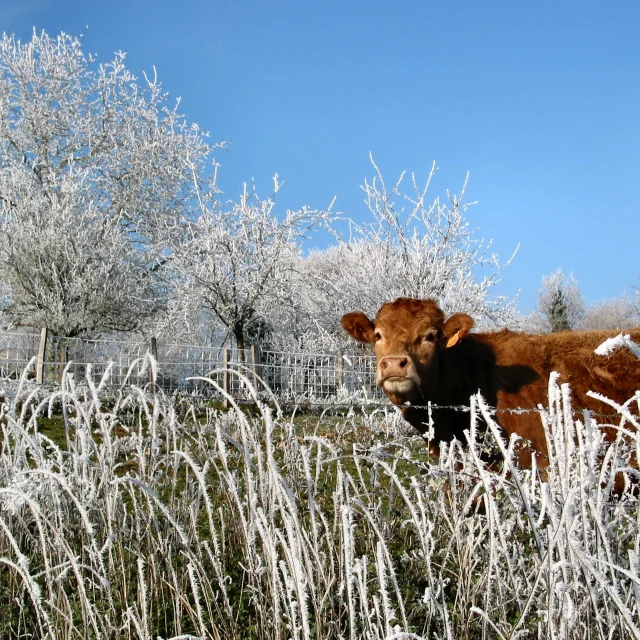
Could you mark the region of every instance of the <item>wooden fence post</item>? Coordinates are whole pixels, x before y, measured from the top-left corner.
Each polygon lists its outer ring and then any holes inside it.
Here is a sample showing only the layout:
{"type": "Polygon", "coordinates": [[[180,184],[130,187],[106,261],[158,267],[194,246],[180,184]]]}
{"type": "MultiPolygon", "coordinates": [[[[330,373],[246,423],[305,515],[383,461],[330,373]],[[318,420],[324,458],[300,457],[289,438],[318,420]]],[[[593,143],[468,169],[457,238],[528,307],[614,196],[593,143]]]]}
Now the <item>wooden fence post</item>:
{"type": "MultiPolygon", "coordinates": [[[[230,394],[230,376],[229,369],[231,357],[231,349],[226,347],[223,351],[223,372],[222,387],[224,391],[228,394],[230,394]]],[[[229,409],[229,402],[226,396],[223,400],[223,405],[225,409],[229,409]]]]}
{"type": "Polygon", "coordinates": [[[343,387],[344,383],[344,365],[343,354],[339,351],[336,358],[337,380],[337,388],[343,387]]]}
{"type": "Polygon", "coordinates": [[[41,333],[37,358],[36,369],[36,384],[43,384],[44,374],[44,361],[46,353],[46,349],[48,336],[48,330],[45,326],[41,329],[41,333]]]}
{"type": "Polygon", "coordinates": [[[153,357],[157,360],[157,338],[155,337],[151,337],[150,340],[150,352],[153,357]]]}
{"type": "MultiPolygon", "coordinates": [[[[150,354],[155,361],[157,370],[157,363],[158,359],[157,350],[157,337],[150,337],[150,354]]],[[[150,384],[151,392],[155,394],[157,389],[156,388],[156,383],[153,377],[153,368],[150,367],[149,372],[149,380],[150,384]]]]}
{"type": "Polygon", "coordinates": [[[253,343],[250,348],[251,363],[253,382],[254,387],[257,393],[260,391],[260,386],[259,375],[261,374],[260,367],[260,352],[259,348],[253,343]]]}

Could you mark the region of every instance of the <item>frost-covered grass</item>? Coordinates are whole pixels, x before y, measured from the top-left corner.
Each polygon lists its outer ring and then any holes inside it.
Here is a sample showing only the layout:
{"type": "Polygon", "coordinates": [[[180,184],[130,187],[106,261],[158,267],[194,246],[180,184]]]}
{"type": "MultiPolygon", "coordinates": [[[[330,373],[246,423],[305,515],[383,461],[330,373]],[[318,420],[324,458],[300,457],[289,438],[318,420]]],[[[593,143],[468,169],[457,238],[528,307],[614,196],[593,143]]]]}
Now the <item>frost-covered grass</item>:
{"type": "MultiPolygon", "coordinates": [[[[73,388],[68,381],[61,390],[44,394],[23,384],[7,393],[0,418],[0,637],[81,638],[372,638],[640,638],[640,509],[632,491],[617,498],[610,490],[621,460],[628,459],[621,443],[599,456],[599,434],[587,415],[575,421],[568,409],[568,390],[550,382],[551,410],[543,415],[551,430],[551,466],[545,483],[534,472],[514,470],[508,461],[498,474],[483,469],[478,460],[480,444],[467,451],[452,445],[437,462],[427,460],[424,442],[408,434],[395,411],[356,408],[342,416],[282,416],[274,402],[257,403],[257,411],[200,409],[148,389],[124,388],[116,399],[107,401],[100,387],[73,388]]],[[[488,409],[478,397],[470,419],[483,416],[494,429],[488,409]]],[[[625,428],[634,416],[619,408],[625,428]]],[[[488,444],[503,447],[491,431],[488,444]]]]}

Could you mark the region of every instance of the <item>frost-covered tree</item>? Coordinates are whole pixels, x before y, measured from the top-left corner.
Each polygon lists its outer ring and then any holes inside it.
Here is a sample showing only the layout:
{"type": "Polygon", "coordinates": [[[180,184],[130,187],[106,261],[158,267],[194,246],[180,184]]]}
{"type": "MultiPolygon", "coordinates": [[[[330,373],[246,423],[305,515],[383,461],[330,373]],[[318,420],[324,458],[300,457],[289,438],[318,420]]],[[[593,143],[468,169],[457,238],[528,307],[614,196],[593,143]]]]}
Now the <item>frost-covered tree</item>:
{"type": "Polygon", "coordinates": [[[576,326],[581,329],[601,329],[622,330],[640,326],[640,309],[629,296],[621,296],[621,297],[603,301],[589,306],[576,326]]]}
{"type": "Polygon", "coordinates": [[[8,324],[10,324],[7,312],[6,311],[8,308],[11,295],[11,290],[8,283],[4,282],[0,279],[0,329],[6,328],[8,324]]]}
{"type": "Polygon", "coordinates": [[[48,199],[29,198],[29,211],[14,211],[10,221],[5,227],[5,242],[0,248],[3,274],[12,285],[7,300],[8,315],[19,318],[23,324],[48,327],[57,335],[73,336],[100,332],[105,329],[133,330],[159,307],[157,280],[144,262],[144,256],[123,231],[119,218],[106,216],[95,204],[77,196],[77,190],[83,188],[81,180],[74,182],[74,173],[62,177],[60,193],[52,193],[48,199]]]}
{"type": "Polygon", "coordinates": [[[573,275],[565,276],[560,268],[555,272],[542,278],[542,286],[538,295],[538,311],[541,315],[547,329],[553,332],[563,330],[574,329],[584,313],[585,303],[576,280],[573,275]]]}
{"type": "Polygon", "coordinates": [[[23,43],[6,34],[0,43],[0,277],[11,289],[6,311],[17,324],[47,326],[57,334],[79,335],[111,330],[134,330],[162,308],[166,284],[162,273],[169,249],[183,219],[192,217],[195,196],[212,149],[202,131],[188,124],[176,105],[170,106],[156,79],[146,79],[141,85],[126,68],[122,52],[103,65],[83,53],[80,39],[63,34],[56,37],[34,33],[30,42],[23,43]]]}
{"type": "Polygon", "coordinates": [[[268,333],[268,318],[294,315],[298,304],[291,282],[298,267],[301,243],[308,231],[328,223],[332,216],[331,209],[316,211],[304,207],[296,211],[288,211],[280,218],[274,211],[279,184],[276,175],[274,194],[263,200],[252,190],[244,189],[239,201],[222,205],[212,200],[201,199],[201,214],[189,227],[189,237],[175,251],[172,267],[181,275],[176,290],[176,299],[180,307],[186,309],[206,309],[235,340],[239,350],[243,352],[247,338],[268,333]]]}
{"type": "Polygon", "coordinates": [[[513,302],[490,294],[504,267],[490,250],[491,244],[477,238],[466,217],[469,204],[463,203],[467,184],[465,179],[460,196],[447,193],[447,201],[428,200],[428,190],[436,170],[434,165],[424,185],[419,185],[412,174],[410,193],[406,193],[402,186],[404,175],[389,189],[374,162],[375,177],[363,185],[367,206],[371,215],[370,222],[351,226],[350,237],[325,250],[311,253],[304,262],[301,298],[306,301],[307,313],[327,331],[336,331],[341,315],[347,311],[360,310],[374,315],[382,303],[400,296],[428,298],[435,298],[447,312],[464,311],[486,324],[497,325],[515,324],[517,315],[513,302]]]}

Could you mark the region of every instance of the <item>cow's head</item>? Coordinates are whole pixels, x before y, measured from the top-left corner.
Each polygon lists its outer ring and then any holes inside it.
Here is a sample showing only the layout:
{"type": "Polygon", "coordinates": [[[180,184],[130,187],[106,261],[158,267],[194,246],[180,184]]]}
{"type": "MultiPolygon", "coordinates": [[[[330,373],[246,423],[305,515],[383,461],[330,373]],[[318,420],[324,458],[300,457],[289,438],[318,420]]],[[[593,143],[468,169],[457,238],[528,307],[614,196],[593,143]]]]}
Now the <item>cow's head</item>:
{"type": "Polygon", "coordinates": [[[424,392],[437,383],[437,370],[436,366],[439,351],[455,346],[473,327],[473,320],[466,314],[455,314],[445,321],[445,315],[433,300],[400,298],[391,303],[384,303],[373,322],[364,313],[347,313],[341,320],[342,327],[357,341],[373,344],[377,360],[376,381],[395,405],[409,402],[417,404],[424,399],[424,392]]]}

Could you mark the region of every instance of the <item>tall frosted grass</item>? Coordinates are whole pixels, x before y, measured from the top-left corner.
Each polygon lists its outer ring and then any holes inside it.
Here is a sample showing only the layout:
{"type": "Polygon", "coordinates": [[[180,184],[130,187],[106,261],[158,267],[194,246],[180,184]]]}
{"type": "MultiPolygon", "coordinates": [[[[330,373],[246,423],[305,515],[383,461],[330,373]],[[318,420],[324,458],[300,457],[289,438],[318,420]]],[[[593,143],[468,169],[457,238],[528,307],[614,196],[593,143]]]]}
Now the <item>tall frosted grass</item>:
{"type": "MultiPolygon", "coordinates": [[[[428,460],[425,444],[406,430],[395,411],[355,408],[342,416],[283,415],[273,398],[256,402],[251,411],[233,404],[227,413],[128,384],[107,399],[104,381],[92,382],[90,372],[86,384],[77,387],[68,376],[58,390],[46,393],[30,387],[24,378],[15,388],[5,389],[0,418],[0,636],[55,638],[342,638],[346,639],[491,638],[640,638],[640,510],[633,489],[618,495],[613,489],[616,478],[636,479],[636,471],[626,465],[633,450],[638,455],[637,421],[628,407],[612,406],[613,424],[628,436],[606,448],[591,416],[572,414],[569,389],[550,379],[548,409],[542,412],[550,447],[550,465],[543,482],[536,470],[522,471],[512,465],[514,443],[504,442],[482,398],[473,398],[468,450],[455,443],[445,448],[439,460],[428,460]],[[501,472],[491,472],[480,464],[480,448],[502,448],[506,461],[501,472]],[[61,437],[48,437],[42,432],[48,416],[59,416],[61,437]],[[488,433],[480,439],[479,420],[489,425],[488,433]]],[[[156,366],[150,359],[135,366],[156,366]]]]}

